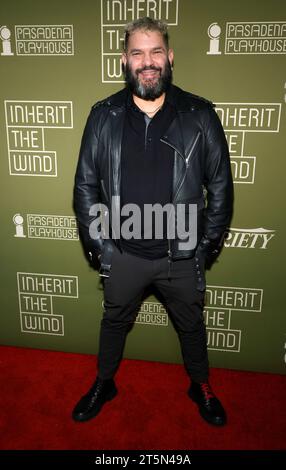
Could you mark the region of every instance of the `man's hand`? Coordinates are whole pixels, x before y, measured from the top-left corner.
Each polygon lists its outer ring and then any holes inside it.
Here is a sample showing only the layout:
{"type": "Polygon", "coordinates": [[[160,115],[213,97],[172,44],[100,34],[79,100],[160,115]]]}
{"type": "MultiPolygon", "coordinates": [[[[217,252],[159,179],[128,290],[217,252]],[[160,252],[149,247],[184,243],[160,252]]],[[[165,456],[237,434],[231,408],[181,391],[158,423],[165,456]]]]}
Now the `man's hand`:
{"type": "Polygon", "coordinates": [[[93,250],[88,252],[90,265],[94,268],[97,270],[100,264],[101,253],[97,253],[97,252],[93,250]]]}
{"type": "Polygon", "coordinates": [[[210,269],[210,268],[217,258],[222,248],[222,246],[221,239],[212,240],[204,236],[203,236],[197,248],[196,252],[196,256],[202,258],[204,263],[204,267],[208,269],[210,269]]]}

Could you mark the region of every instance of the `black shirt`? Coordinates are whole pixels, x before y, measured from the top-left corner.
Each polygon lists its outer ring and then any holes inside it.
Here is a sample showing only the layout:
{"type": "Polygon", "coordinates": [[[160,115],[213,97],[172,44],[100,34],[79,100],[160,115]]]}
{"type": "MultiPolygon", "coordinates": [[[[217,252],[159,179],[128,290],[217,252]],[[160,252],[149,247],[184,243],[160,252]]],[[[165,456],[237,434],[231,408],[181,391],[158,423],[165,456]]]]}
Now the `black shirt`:
{"type": "MultiPolygon", "coordinates": [[[[159,239],[155,237],[154,217],[151,232],[147,229],[147,238],[144,239],[144,204],[153,205],[157,203],[163,206],[171,202],[172,192],[173,171],[174,149],[159,140],[165,134],[176,114],[176,109],[172,103],[172,99],[167,92],[163,106],[151,119],[137,107],[130,92],[126,104],[127,108],[122,141],[121,166],[121,207],[128,203],[136,204],[141,210],[141,232],[134,237],[128,240],[121,235],[121,243],[123,250],[144,258],[153,259],[160,258],[167,255],[168,248],[167,233],[167,215],[165,210],[163,214],[163,237],[159,239]]],[[[121,223],[133,216],[132,210],[127,216],[121,216],[121,223]]],[[[123,228],[121,225],[121,233],[123,228]]]]}

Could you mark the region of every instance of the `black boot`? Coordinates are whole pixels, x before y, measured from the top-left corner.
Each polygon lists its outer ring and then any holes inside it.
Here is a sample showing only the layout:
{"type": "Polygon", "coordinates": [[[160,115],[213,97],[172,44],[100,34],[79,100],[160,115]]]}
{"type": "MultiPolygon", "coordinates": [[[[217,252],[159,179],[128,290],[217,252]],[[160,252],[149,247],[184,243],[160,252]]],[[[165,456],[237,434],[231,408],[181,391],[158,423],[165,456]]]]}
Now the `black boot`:
{"type": "Polygon", "coordinates": [[[113,399],[117,394],[117,390],[113,379],[103,380],[97,378],[95,382],[87,394],[83,396],[77,404],[73,411],[72,416],[75,421],[79,421],[81,422],[86,421],[96,416],[100,411],[105,402],[113,399]]]}
{"type": "Polygon", "coordinates": [[[226,414],[224,409],[221,403],[216,397],[212,391],[210,386],[208,382],[197,383],[192,381],[191,387],[188,392],[189,397],[198,405],[201,416],[209,423],[214,425],[221,426],[226,424],[226,414]]]}

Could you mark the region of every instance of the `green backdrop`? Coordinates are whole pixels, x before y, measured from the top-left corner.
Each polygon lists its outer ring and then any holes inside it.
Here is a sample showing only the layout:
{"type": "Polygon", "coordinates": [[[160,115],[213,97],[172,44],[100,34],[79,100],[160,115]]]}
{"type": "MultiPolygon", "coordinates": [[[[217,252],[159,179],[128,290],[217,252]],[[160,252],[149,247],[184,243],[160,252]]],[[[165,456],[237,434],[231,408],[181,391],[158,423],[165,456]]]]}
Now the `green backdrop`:
{"type": "MultiPolygon", "coordinates": [[[[284,217],[285,131],[285,105],[286,3],[281,0],[200,1],[194,0],[46,0],[11,0],[1,3],[0,44],[1,85],[0,132],[2,209],[1,214],[1,293],[0,340],[1,344],[87,353],[97,353],[99,326],[102,314],[102,290],[98,274],[87,265],[78,237],[72,205],[73,181],[83,127],[92,104],[123,87],[119,64],[123,26],[127,21],[146,15],[166,20],[170,26],[171,42],[175,52],[174,82],[181,87],[215,102],[229,142],[235,187],[235,212],[222,255],[211,271],[207,272],[206,318],[211,366],[239,369],[285,373],[284,252],[285,221],[284,217]]],[[[141,307],[135,326],[128,336],[124,357],[181,363],[178,339],[163,307],[154,296],[148,294],[141,307]]]]}

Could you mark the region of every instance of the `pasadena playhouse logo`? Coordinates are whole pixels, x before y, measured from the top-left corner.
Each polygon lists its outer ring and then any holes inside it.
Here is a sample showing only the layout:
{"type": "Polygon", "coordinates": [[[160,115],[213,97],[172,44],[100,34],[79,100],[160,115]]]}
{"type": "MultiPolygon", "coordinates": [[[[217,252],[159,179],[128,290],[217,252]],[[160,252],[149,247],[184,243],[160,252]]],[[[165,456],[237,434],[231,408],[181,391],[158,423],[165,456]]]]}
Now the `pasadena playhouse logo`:
{"type": "MultiPolygon", "coordinates": [[[[55,56],[74,55],[73,25],[15,25],[14,31],[15,39],[15,51],[17,56],[55,56]]],[[[14,54],[12,47],[12,34],[11,29],[5,25],[0,27],[0,38],[2,42],[2,49],[1,56],[13,56],[14,54]]]]}
{"type": "Polygon", "coordinates": [[[55,314],[53,302],[55,298],[78,298],[78,276],[50,274],[29,273],[23,272],[17,272],[17,279],[21,332],[26,333],[43,334],[60,336],[64,336],[64,319],[63,315],[55,314]]]}
{"type": "Polygon", "coordinates": [[[250,54],[259,55],[266,54],[271,55],[282,54],[286,54],[286,21],[261,21],[259,22],[227,22],[225,26],[225,40],[224,49],[220,44],[220,37],[222,30],[221,26],[217,23],[210,24],[207,31],[209,38],[209,49],[206,55],[220,55],[222,47],[225,55],[243,55],[250,54]]]}
{"type": "Polygon", "coordinates": [[[24,217],[18,213],[13,216],[13,221],[15,228],[14,237],[19,238],[36,238],[41,239],[64,240],[79,240],[78,228],[76,218],[75,216],[59,215],[29,214],[26,215],[26,227],[24,227],[24,217]]]}
{"type": "Polygon", "coordinates": [[[31,101],[5,100],[5,113],[7,140],[8,147],[9,169],[10,175],[25,176],[36,176],[57,177],[57,155],[56,151],[46,149],[44,129],[73,129],[73,113],[72,102],[68,101],[31,101]]]}
{"type": "MultiPolygon", "coordinates": [[[[262,306],[263,290],[261,289],[238,287],[215,286],[209,285],[206,289],[205,305],[204,314],[207,332],[208,346],[208,350],[213,350],[227,352],[240,352],[242,330],[231,328],[231,317],[233,312],[261,312],[262,306]]],[[[147,301],[142,303],[136,319],[136,323],[152,326],[168,326],[168,314],[162,303],[147,301]]]]}
{"type": "Polygon", "coordinates": [[[228,143],[234,182],[237,183],[254,184],[256,165],[256,156],[250,155],[245,155],[245,138],[248,133],[278,133],[280,129],[281,103],[250,103],[218,102],[215,108],[223,126],[228,143]]]}
{"type": "Polygon", "coordinates": [[[276,230],[269,230],[262,228],[245,229],[235,228],[231,228],[228,230],[226,238],[223,245],[227,248],[248,248],[252,249],[256,248],[261,249],[268,249],[268,245],[270,241],[275,235],[276,230]]]}
{"type": "Polygon", "coordinates": [[[163,20],[170,26],[174,26],[178,25],[178,0],[101,0],[101,46],[102,68],[102,83],[108,82],[119,83],[124,82],[121,67],[120,58],[123,50],[124,34],[124,28],[127,23],[145,16],[163,20]]]}

